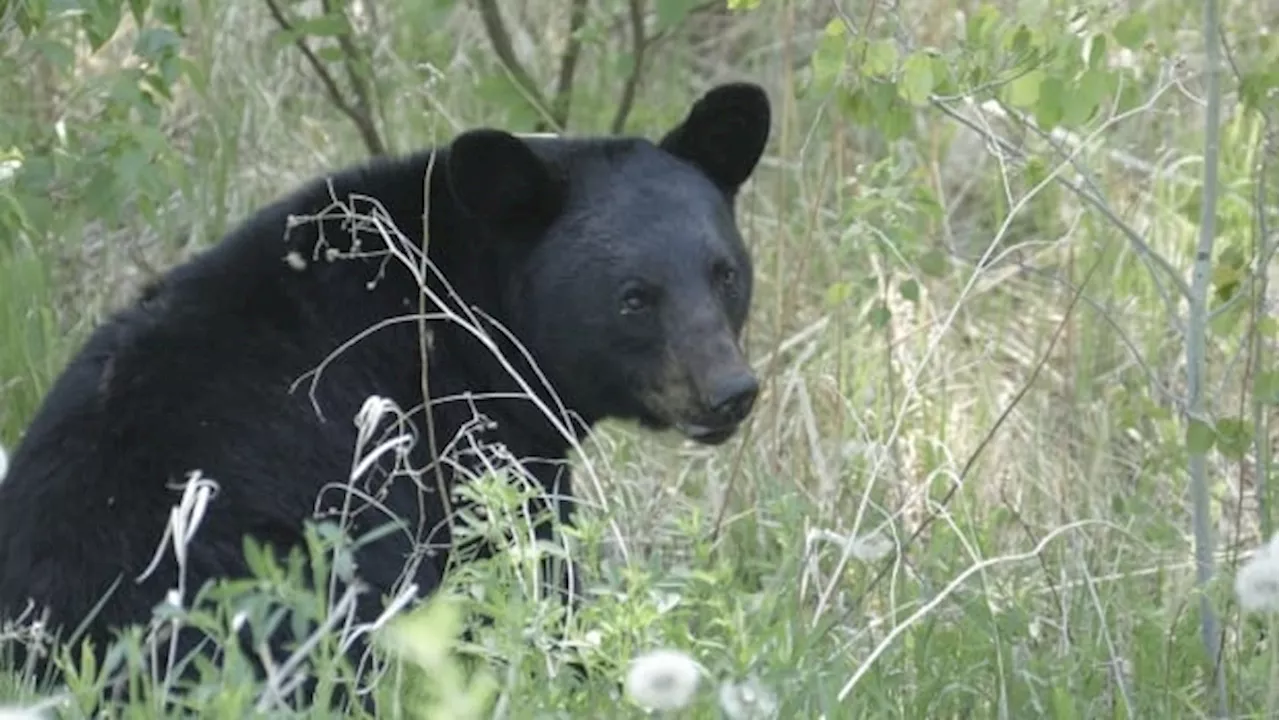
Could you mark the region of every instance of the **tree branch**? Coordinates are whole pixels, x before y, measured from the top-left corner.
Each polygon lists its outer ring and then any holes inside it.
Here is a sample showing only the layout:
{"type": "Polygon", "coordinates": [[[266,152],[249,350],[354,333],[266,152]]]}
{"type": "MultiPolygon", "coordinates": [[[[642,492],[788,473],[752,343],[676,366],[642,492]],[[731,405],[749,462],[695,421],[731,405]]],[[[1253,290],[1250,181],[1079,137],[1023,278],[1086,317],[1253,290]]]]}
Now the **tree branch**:
{"type": "MultiPolygon", "coordinates": [[[[294,38],[294,43],[313,70],[324,87],[330,100],[338,110],[348,117],[356,127],[366,147],[371,154],[377,156],[386,155],[386,148],[371,116],[351,104],[343,95],[336,82],[323,63],[310,48],[304,36],[300,35],[294,38]]],[[[267,7],[280,28],[287,33],[295,33],[295,28],[284,14],[275,0],[265,0],[267,7]]]]}
{"type": "Polygon", "coordinates": [[[556,91],[551,108],[552,119],[560,132],[567,127],[571,104],[576,67],[581,53],[581,41],[578,34],[586,20],[587,0],[572,0],[569,21],[569,30],[565,48],[561,58],[556,91]]]}
{"type": "MultiPolygon", "coordinates": [[[[1217,0],[1204,0],[1203,33],[1206,69],[1204,162],[1199,237],[1192,273],[1186,338],[1187,380],[1187,423],[1211,422],[1205,411],[1203,381],[1207,327],[1207,298],[1211,276],[1216,223],[1221,94],[1220,87],[1220,53],[1217,0]]],[[[1208,592],[1214,569],[1214,546],[1205,449],[1188,447],[1188,469],[1193,510],[1193,529],[1195,542],[1196,578],[1200,593],[1199,603],[1202,639],[1211,664],[1218,717],[1225,718],[1228,712],[1226,688],[1218,645],[1218,620],[1208,592]]]]}
{"type": "MultiPolygon", "coordinates": [[[[322,0],[322,8],[326,16],[341,13],[345,28],[336,38],[343,55],[343,62],[352,90],[356,97],[355,108],[363,117],[369,118],[371,126],[374,115],[371,65],[357,47],[351,31],[351,23],[344,7],[334,9],[332,0],[322,0]]],[[[386,152],[384,143],[379,136],[378,145],[383,148],[382,155],[386,152]]]]}
{"type": "Polygon", "coordinates": [[[611,132],[616,134],[622,132],[633,107],[641,77],[648,41],[644,25],[644,0],[628,0],[628,5],[631,33],[633,65],[625,81],[616,111],[610,126],[611,132]]]}
{"type": "Polygon", "coordinates": [[[547,102],[531,76],[521,64],[515,54],[510,37],[503,22],[496,0],[475,0],[487,36],[504,69],[532,107],[543,118],[535,124],[535,132],[545,132],[555,123],[553,114],[549,111],[547,102]]]}

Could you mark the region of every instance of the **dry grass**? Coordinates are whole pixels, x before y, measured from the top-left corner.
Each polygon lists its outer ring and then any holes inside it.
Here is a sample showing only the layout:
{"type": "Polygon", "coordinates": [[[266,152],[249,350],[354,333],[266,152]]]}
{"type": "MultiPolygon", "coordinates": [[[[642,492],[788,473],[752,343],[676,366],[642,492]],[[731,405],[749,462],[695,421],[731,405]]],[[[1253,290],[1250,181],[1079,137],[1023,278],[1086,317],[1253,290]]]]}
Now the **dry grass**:
{"type": "MultiPolygon", "coordinates": [[[[742,200],[740,221],[757,259],[757,298],[748,342],[765,382],[755,418],[742,437],[721,449],[700,448],[619,426],[604,427],[586,447],[626,553],[616,553],[668,577],[727,565],[742,597],[781,590],[794,596],[736,628],[773,639],[772,625],[817,628],[819,659],[795,660],[804,650],[759,650],[775,666],[825,667],[833,678],[777,680],[796,695],[867,686],[867,707],[912,716],[911,693],[938,693],[948,672],[984,713],[1040,711],[1074,692],[1086,717],[1125,707],[1191,714],[1201,703],[1198,664],[1178,657],[1195,644],[1188,616],[1193,583],[1178,400],[1184,390],[1179,313],[1133,244],[1101,213],[1056,183],[1029,177],[1015,152],[992,153],[994,135],[1023,155],[1058,163],[1053,144],[979,108],[968,108],[969,127],[939,111],[918,114],[916,140],[889,144],[844,119],[833,99],[806,92],[806,60],[835,7],[781,1],[749,13],[699,16],[699,27],[654,52],[630,131],[652,135],[674,120],[694,94],[715,81],[744,76],[764,83],[775,100],[776,127],[768,155],[742,200]],[[877,583],[879,564],[810,537],[890,538],[893,568],[877,583]],[[943,249],[949,266],[943,278],[923,273],[916,260],[928,249],[943,249]],[[955,654],[934,674],[906,648],[955,654]],[[919,284],[919,301],[905,300],[899,289],[909,279],[919,284]],[[943,212],[923,212],[920,192],[931,193],[943,212]]],[[[168,267],[297,182],[363,155],[355,132],[327,102],[296,53],[270,50],[271,19],[262,3],[236,0],[211,7],[191,26],[190,55],[205,64],[206,89],[183,88],[163,120],[184,185],[165,201],[166,223],[91,224],[49,251],[61,326],[79,329],[124,300],[151,269],[168,267]]],[[[1196,36],[1176,31],[1162,42],[1188,59],[1180,66],[1148,60],[1136,74],[1151,101],[1138,112],[1100,124],[1078,151],[1115,218],[1135,229],[1154,252],[1185,274],[1194,253],[1195,221],[1180,211],[1199,183],[1196,36]]],[[[479,19],[469,6],[444,12],[377,3],[373,56],[382,80],[385,138],[398,151],[439,141],[466,126],[523,124],[529,115],[504,87],[479,19]]],[[[1274,466],[1258,479],[1253,462],[1214,456],[1213,495],[1223,562],[1260,543],[1257,483],[1276,487],[1274,466]]],[[[567,4],[535,1],[509,9],[506,18],[520,62],[550,88],[567,21],[567,4]]],[[[588,44],[571,126],[580,132],[602,132],[620,80],[614,51],[588,44]]],[[[1250,208],[1252,167],[1265,152],[1263,127],[1238,113],[1228,118],[1225,205],[1250,208]]],[[[1276,665],[1254,657],[1252,628],[1232,618],[1226,636],[1235,702],[1243,716],[1276,688],[1257,685],[1276,665]]],[[[883,8],[877,20],[920,42],[946,47],[957,31],[953,9],[914,0],[883,8]]],[[[1220,337],[1209,353],[1213,411],[1238,414],[1247,369],[1238,341],[1220,337]]],[[[79,62],[83,73],[110,72],[131,43],[126,31],[116,44],[79,62]]],[[[1276,26],[1273,6],[1232,9],[1229,27],[1276,26]]],[[[58,113],[91,113],[94,100],[67,95],[58,113]]],[[[1274,406],[1262,431],[1276,457],[1274,406]]],[[[20,418],[0,416],[10,446],[20,418]]],[[[601,37],[625,39],[625,28],[602,24],[601,37]]],[[[1274,336],[1263,355],[1275,363],[1274,336]]]]}

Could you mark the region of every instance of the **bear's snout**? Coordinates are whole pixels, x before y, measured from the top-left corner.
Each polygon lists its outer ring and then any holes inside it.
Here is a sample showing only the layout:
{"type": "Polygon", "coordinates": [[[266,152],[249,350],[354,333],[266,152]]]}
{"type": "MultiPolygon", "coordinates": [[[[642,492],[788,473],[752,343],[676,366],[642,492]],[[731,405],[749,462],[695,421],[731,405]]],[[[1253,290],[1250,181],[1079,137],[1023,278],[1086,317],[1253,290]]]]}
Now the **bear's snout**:
{"type": "Polygon", "coordinates": [[[711,388],[706,403],[708,408],[718,425],[736,425],[741,423],[749,414],[758,395],[759,385],[755,375],[748,371],[741,371],[716,381],[711,388]]]}

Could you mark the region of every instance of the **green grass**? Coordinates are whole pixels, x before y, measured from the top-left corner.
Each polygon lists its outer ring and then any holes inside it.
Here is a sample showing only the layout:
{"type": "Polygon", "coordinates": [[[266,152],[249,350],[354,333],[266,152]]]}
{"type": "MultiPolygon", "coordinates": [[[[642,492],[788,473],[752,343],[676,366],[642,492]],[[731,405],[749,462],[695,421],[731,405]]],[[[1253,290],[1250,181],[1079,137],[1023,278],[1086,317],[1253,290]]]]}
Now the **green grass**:
{"type": "MultiPolygon", "coordinates": [[[[620,425],[603,426],[585,450],[598,482],[580,481],[581,493],[596,506],[573,534],[594,595],[568,633],[577,654],[599,674],[582,690],[558,676],[566,655],[550,648],[549,608],[528,598],[526,568],[506,557],[462,569],[454,579],[464,607],[496,617],[465,649],[486,668],[500,717],[641,717],[616,688],[632,658],[655,647],[683,649],[709,672],[697,702],[680,717],[717,717],[716,684],[754,676],[779,699],[779,717],[1187,718],[1209,716],[1215,704],[1199,628],[1182,417],[1185,353],[1177,320],[1187,312],[1109,219],[1045,175],[1061,161],[1049,145],[994,119],[990,130],[1020,143],[1032,162],[997,162],[977,135],[934,107],[912,110],[912,133],[894,141],[809,84],[808,57],[833,14],[828,5],[782,1],[676,32],[652,53],[628,131],[653,136],[675,122],[712,77],[746,76],[764,83],[774,99],[776,123],[767,158],[741,200],[740,221],[757,260],[757,295],[748,340],[765,385],[750,428],[722,449],[699,448],[620,425]],[[862,539],[842,561],[840,537],[862,539]]],[[[41,396],[88,327],[127,297],[143,278],[211,242],[231,225],[301,180],[365,155],[357,134],[325,96],[295,50],[271,40],[272,20],[260,2],[180,3],[189,12],[183,55],[197,71],[154,116],[155,139],[128,134],[139,123],[114,114],[110,92],[131,38],[60,67],[31,45],[4,45],[0,91],[21,100],[0,109],[0,151],[13,145],[65,184],[55,212],[40,213],[39,195],[0,185],[0,195],[35,213],[23,224],[1,210],[0,257],[0,442],[11,449],[41,396]],[[71,141],[57,145],[54,117],[71,127],[71,141]]],[[[1213,450],[1209,464],[1220,572],[1208,591],[1224,622],[1223,665],[1232,718],[1277,717],[1277,621],[1240,615],[1229,586],[1237,556],[1275,528],[1275,402],[1253,416],[1250,389],[1260,369],[1276,367],[1275,331],[1250,330],[1248,298],[1223,313],[1208,352],[1209,400],[1214,417],[1243,417],[1256,444],[1240,455],[1213,450]]],[[[1177,26],[1195,3],[1150,2],[1151,43],[1132,79],[1153,102],[1121,123],[1097,119],[1081,134],[1101,130],[1081,161],[1112,212],[1186,279],[1194,257],[1203,135],[1196,72],[1161,86],[1161,57],[1199,55],[1198,36],[1177,26]]],[[[536,117],[496,63],[475,12],[443,3],[379,3],[375,53],[387,143],[400,152],[481,124],[527,131],[536,117]]],[[[1275,258],[1257,232],[1257,164],[1269,155],[1264,119],[1235,105],[1223,129],[1218,248],[1250,259],[1274,282],[1275,258]]],[[[576,133],[606,130],[627,68],[625,28],[614,29],[593,4],[569,125],[576,133]]],[[[539,1],[503,10],[527,67],[551,85],[569,4],[539,1]]],[[[911,0],[867,23],[870,34],[955,48],[954,6],[911,0]]],[[[425,707],[421,689],[450,671],[433,665],[380,687],[388,718],[425,707]]],[[[1240,62],[1276,51],[1251,39],[1259,24],[1275,25],[1275,10],[1232,8],[1224,20],[1240,62]]],[[[245,696],[216,691],[202,702],[207,716],[243,717],[245,696]]],[[[0,698],[27,700],[53,694],[0,674],[0,698]]],[[[1066,12],[1050,2],[1006,4],[1008,16],[1066,12]]],[[[239,669],[231,667],[208,688],[236,687],[239,669]]],[[[1275,189],[1270,185],[1261,204],[1274,229],[1275,189]]],[[[488,505],[510,501],[493,488],[488,505]]]]}

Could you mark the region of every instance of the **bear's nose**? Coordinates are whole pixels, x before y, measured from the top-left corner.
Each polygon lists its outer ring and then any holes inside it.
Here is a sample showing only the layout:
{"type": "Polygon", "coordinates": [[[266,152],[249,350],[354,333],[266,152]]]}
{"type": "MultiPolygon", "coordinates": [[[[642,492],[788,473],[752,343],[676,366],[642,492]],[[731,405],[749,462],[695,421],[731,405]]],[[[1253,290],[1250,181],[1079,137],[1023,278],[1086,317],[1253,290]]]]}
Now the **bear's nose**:
{"type": "Polygon", "coordinates": [[[717,383],[710,394],[708,407],[715,416],[729,423],[739,423],[750,413],[759,392],[758,382],[753,374],[745,372],[733,375],[717,383]]]}

